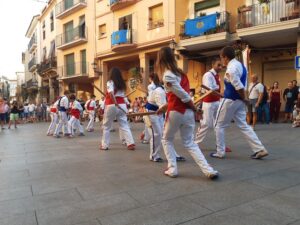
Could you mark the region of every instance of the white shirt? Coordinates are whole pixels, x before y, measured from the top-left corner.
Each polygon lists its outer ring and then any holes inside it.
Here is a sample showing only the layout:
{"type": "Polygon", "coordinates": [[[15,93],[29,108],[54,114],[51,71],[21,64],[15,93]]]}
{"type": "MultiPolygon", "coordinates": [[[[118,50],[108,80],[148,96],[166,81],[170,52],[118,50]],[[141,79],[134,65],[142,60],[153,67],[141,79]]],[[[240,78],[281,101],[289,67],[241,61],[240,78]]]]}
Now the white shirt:
{"type": "Polygon", "coordinates": [[[160,107],[166,104],[166,94],[163,88],[162,87],[158,87],[154,89],[149,96],[148,101],[151,104],[153,104],[159,107],[160,107]]]}
{"type": "Polygon", "coordinates": [[[115,94],[115,89],[114,84],[112,80],[109,81],[107,81],[107,90],[109,93],[113,93],[115,97],[125,97],[125,93],[124,90],[117,90],[115,94]]]}
{"type": "Polygon", "coordinates": [[[216,81],[215,78],[215,77],[217,74],[215,70],[213,69],[211,69],[211,70],[205,73],[202,79],[203,86],[204,85],[208,87],[212,90],[217,90],[215,91],[219,90],[219,86],[216,81]]]}
{"type": "Polygon", "coordinates": [[[164,72],[163,79],[165,89],[167,93],[170,92],[171,92],[177,96],[183,103],[186,103],[192,100],[189,94],[182,88],[180,84],[181,80],[181,76],[178,76],[172,73],[172,72],[168,70],[164,72]]]}
{"type": "Polygon", "coordinates": [[[250,83],[248,90],[249,95],[249,99],[258,99],[260,94],[262,94],[264,91],[264,87],[261,83],[257,83],[255,86],[255,83],[250,83]],[[251,90],[251,94],[250,92],[251,90]]]}
{"type": "Polygon", "coordinates": [[[86,102],[85,106],[86,110],[87,108],[88,103],[90,107],[94,107],[95,110],[96,106],[96,101],[92,99],[90,99],[90,100],[86,102]]]}
{"type": "Polygon", "coordinates": [[[69,107],[69,101],[67,97],[66,96],[62,96],[60,101],[60,105],[58,106],[63,107],[66,109],[70,108],[69,107]]]}
{"type": "Polygon", "coordinates": [[[70,103],[70,108],[73,109],[78,109],[81,113],[83,110],[83,109],[80,103],[76,100],[75,101],[70,103]]]}
{"type": "Polygon", "coordinates": [[[148,95],[150,96],[152,91],[155,90],[156,86],[154,83],[155,82],[150,82],[152,83],[148,85],[148,95]]]}
{"type": "Polygon", "coordinates": [[[29,109],[28,107],[29,112],[33,112],[35,110],[36,106],[34,104],[30,104],[28,105],[29,109]]]}
{"type": "Polygon", "coordinates": [[[237,60],[236,59],[232,59],[227,66],[227,68],[224,79],[232,84],[236,90],[245,89],[245,87],[242,83],[240,79],[242,77],[243,73],[243,67],[241,63],[237,60]]]}
{"type": "Polygon", "coordinates": [[[99,103],[100,108],[103,110],[105,106],[104,102],[105,103],[104,101],[100,100],[99,103]]]}
{"type": "Polygon", "coordinates": [[[25,106],[24,107],[24,113],[28,113],[29,111],[29,106],[27,105],[25,106]]]}

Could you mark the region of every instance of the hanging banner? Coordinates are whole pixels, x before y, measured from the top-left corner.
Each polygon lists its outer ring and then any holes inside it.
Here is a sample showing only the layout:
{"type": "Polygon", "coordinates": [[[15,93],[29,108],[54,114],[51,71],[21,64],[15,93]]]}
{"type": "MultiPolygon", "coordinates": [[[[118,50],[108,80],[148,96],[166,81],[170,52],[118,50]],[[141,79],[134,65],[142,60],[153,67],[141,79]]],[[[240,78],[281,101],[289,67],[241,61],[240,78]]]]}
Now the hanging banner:
{"type": "Polygon", "coordinates": [[[214,14],[213,14],[185,21],[185,35],[190,36],[198,36],[202,35],[209,30],[216,28],[217,24],[217,13],[216,13],[214,14]]]}

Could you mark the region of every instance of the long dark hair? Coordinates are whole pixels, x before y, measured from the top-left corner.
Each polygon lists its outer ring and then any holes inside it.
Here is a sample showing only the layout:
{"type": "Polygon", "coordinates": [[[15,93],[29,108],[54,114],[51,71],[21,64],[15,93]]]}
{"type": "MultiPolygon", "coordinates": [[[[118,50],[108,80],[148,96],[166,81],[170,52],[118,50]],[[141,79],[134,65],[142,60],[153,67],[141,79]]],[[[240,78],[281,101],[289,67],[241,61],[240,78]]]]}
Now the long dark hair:
{"type": "Polygon", "coordinates": [[[121,71],[117,68],[112,68],[109,72],[109,80],[111,80],[115,83],[114,84],[116,90],[121,90],[126,91],[126,84],[122,77],[122,75],[121,71]]]}
{"type": "Polygon", "coordinates": [[[156,86],[160,86],[161,85],[158,75],[155,73],[151,73],[149,76],[149,77],[153,82],[156,86]]]}
{"type": "Polygon", "coordinates": [[[169,70],[176,75],[179,76],[183,74],[183,71],[179,68],[178,68],[177,64],[173,50],[169,47],[165,47],[161,48],[159,52],[158,52],[156,65],[159,72],[161,76],[165,70],[169,70]]]}

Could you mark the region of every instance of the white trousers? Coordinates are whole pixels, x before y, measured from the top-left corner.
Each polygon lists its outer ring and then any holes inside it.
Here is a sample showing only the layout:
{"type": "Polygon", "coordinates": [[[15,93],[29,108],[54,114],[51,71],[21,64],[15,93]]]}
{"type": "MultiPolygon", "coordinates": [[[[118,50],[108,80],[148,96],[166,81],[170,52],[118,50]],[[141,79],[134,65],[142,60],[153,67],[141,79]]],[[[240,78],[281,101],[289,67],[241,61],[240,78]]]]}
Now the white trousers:
{"type": "Polygon", "coordinates": [[[127,146],[128,146],[135,143],[134,142],[132,134],[128,123],[126,114],[127,110],[126,104],[120,104],[120,107],[124,110],[121,110],[114,105],[106,105],[105,108],[103,120],[103,124],[102,129],[103,127],[102,143],[102,147],[104,148],[108,148],[110,143],[110,131],[112,127],[114,121],[116,117],[119,124],[119,129],[122,133],[122,135],[126,142],[127,146]]]}
{"type": "Polygon", "coordinates": [[[71,131],[68,128],[68,117],[66,112],[63,112],[59,111],[59,122],[56,128],[54,135],[59,135],[59,133],[62,129],[63,125],[64,127],[64,134],[70,134],[71,131]]]}
{"type": "Polygon", "coordinates": [[[47,134],[53,134],[55,130],[56,126],[58,122],[58,114],[56,113],[51,112],[50,114],[51,122],[48,129],[47,134]]]}
{"type": "Polygon", "coordinates": [[[210,103],[203,102],[202,111],[203,109],[203,118],[200,122],[200,125],[196,134],[195,141],[198,144],[202,142],[205,138],[207,134],[208,130],[214,128],[215,119],[216,117],[219,105],[219,101],[210,103]]]}
{"type": "Polygon", "coordinates": [[[235,123],[242,133],[246,139],[254,153],[265,149],[261,142],[258,138],[256,134],[251,127],[247,124],[246,119],[246,114],[245,105],[243,101],[239,100],[234,101],[229,99],[222,99],[217,114],[215,126],[217,146],[217,151],[218,155],[223,156],[225,155],[225,128],[229,127],[229,126],[233,118],[235,123]]]}
{"type": "Polygon", "coordinates": [[[175,135],[179,129],[181,137],[184,148],[189,152],[204,174],[209,174],[213,172],[213,169],[207,162],[198,145],[194,141],[195,118],[193,110],[187,109],[184,114],[174,111],[170,111],[167,119],[165,123],[165,126],[163,134],[162,143],[165,154],[168,161],[168,169],[169,173],[173,175],[177,175],[178,173],[174,143],[175,135]]]}
{"type": "Polygon", "coordinates": [[[146,141],[150,141],[150,137],[151,138],[149,130],[145,124],[144,131],[144,139],[142,140],[146,141]]]}
{"type": "Polygon", "coordinates": [[[80,120],[73,116],[72,115],[68,123],[68,129],[73,137],[74,135],[74,130],[77,129],[78,129],[80,133],[84,133],[84,130],[81,124],[80,125],[80,120]]]}
{"type": "Polygon", "coordinates": [[[86,128],[87,130],[94,129],[94,125],[95,115],[95,111],[89,111],[89,122],[86,128]]]}
{"type": "Polygon", "coordinates": [[[162,157],[160,155],[162,146],[161,141],[163,133],[164,120],[163,116],[151,115],[149,116],[151,123],[151,128],[147,128],[149,134],[150,140],[149,138],[150,146],[150,160],[154,160],[162,157]]]}

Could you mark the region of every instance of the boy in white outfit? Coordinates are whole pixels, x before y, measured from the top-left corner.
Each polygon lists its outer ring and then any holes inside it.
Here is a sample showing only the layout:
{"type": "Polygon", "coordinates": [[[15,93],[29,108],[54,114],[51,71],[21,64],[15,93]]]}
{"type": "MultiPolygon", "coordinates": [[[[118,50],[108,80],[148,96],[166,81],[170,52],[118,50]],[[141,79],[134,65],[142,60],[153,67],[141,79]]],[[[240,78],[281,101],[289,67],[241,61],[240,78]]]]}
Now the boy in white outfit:
{"type": "Polygon", "coordinates": [[[68,129],[70,132],[70,136],[68,137],[74,137],[75,134],[74,129],[75,131],[78,127],[80,133],[79,136],[84,136],[84,130],[81,124],[80,123],[80,115],[83,110],[83,109],[80,103],[76,100],[76,96],[75,95],[71,95],[70,98],[70,105],[69,109],[70,109],[69,113],[70,115],[70,119],[68,123],[68,129]]]}
{"type": "Polygon", "coordinates": [[[91,96],[90,100],[87,101],[85,105],[85,108],[88,113],[89,117],[89,122],[86,128],[87,131],[89,132],[93,132],[94,130],[95,111],[96,109],[96,103],[95,99],[96,97],[95,95],[91,95],[91,96]]]}

